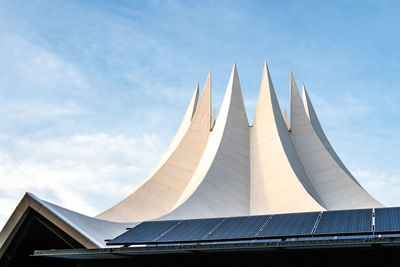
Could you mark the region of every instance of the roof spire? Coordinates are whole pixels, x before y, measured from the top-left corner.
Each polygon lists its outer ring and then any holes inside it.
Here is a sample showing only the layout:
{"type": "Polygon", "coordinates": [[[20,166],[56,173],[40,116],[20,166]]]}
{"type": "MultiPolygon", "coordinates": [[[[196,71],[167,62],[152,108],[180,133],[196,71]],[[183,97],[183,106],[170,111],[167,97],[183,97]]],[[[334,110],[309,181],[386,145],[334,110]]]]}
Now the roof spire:
{"type": "Polygon", "coordinates": [[[198,105],[197,110],[201,110],[199,112],[203,118],[201,120],[205,123],[207,123],[209,129],[211,129],[211,72],[209,72],[208,75],[202,94],[199,100],[199,104],[198,105]]]}
{"type": "Polygon", "coordinates": [[[290,127],[290,122],[288,117],[287,110],[288,109],[284,108],[284,120],[289,131],[291,130],[290,127]]]}
{"type": "Polygon", "coordinates": [[[295,123],[296,113],[298,114],[302,110],[300,109],[304,109],[299,93],[294,77],[292,70],[290,73],[290,128],[292,131],[295,127],[295,123]]]}
{"type": "Polygon", "coordinates": [[[192,119],[194,115],[197,108],[198,101],[199,95],[199,82],[197,82],[196,88],[194,93],[192,97],[191,104],[193,101],[192,107],[193,105],[192,110],[191,119],[192,119]]]}

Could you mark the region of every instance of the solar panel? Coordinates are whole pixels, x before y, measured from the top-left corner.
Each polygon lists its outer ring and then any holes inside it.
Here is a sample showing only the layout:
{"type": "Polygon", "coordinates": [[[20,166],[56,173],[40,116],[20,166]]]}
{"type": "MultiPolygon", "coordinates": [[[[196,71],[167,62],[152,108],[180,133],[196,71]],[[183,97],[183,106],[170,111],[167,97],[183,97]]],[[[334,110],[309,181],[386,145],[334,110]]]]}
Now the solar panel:
{"type": "Polygon", "coordinates": [[[391,232],[400,231],[400,208],[377,208],[379,209],[375,209],[375,232],[391,232]]]}
{"type": "MultiPolygon", "coordinates": [[[[118,245],[166,243],[171,243],[207,241],[234,241],[240,239],[270,238],[285,237],[301,237],[315,235],[365,234],[372,233],[372,209],[365,209],[361,210],[345,210],[335,211],[317,212],[286,214],[250,216],[223,218],[194,219],[190,220],[154,221],[148,221],[140,224],[123,234],[108,242],[107,245],[118,245]]],[[[375,226],[376,232],[387,232],[400,231],[400,208],[387,208],[383,209],[376,209],[376,213],[375,226]]]]}
{"type": "Polygon", "coordinates": [[[224,218],[212,218],[208,219],[201,219],[185,220],[169,231],[156,240],[156,242],[172,242],[189,241],[193,241],[200,240],[208,234],[219,224],[225,220],[224,218]]]}
{"type": "Polygon", "coordinates": [[[207,237],[204,239],[209,240],[216,240],[233,239],[250,238],[254,238],[258,232],[271,216],[269,215],[264,215],[260,216],[233,217],[228,218],[217,228],[207,237]]]}
{"type": "Polygon", "coordinates": [[[315,234],[335,234],[358,233],[365,233],[372,232],[372,209],[362,209],[358,210],[347,210],[329,211],[323,212],[323,213],[316,229],[315,234]]]}
{"type": "Polygon", "coordinates": [[[274,215],[266,226],[263,230],[258,236],[259,237],[294,236],[311,235],[313,228],[320,213],[318,212],[312,212],[308,213],[284,214],[274,215]]]}
{"type": "Polygon", "coordinates": [[[174,220],[170,221],[147,221],[140,224],[128,231],[112,240],[106,243],[108,245],[113,245],[143,243],[150,242],[161,236],[164,233],[182,221],[179,220],[174,220]]]}

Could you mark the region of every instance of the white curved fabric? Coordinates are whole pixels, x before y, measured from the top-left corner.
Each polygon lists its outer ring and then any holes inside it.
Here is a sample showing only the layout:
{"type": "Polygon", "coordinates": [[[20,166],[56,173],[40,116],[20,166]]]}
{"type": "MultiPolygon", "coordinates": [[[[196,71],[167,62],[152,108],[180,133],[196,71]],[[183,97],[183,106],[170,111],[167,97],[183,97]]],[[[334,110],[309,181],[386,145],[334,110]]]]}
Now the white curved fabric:
{"type": "Polygon", "coordinates": [[[226,216],[249,215],[250,186],[249,153],[249,127],[244,105],[236,64],[234,64],[218,118],[216,122],[203,156],[196,171],[173,211],[160,219],[216,217],[226,216]]]}
{"type": "Polygon", "coordinates": [[[324,132],[319,121],[308,94],[304,84],[302,86],[302,92],[303,104],[307,115],[315,132],[324,146],[325,148],[336,162],[341,169],[355,182],[361,186],[358,182],[350,172],[338,156],[331,145],[324,132]]]}
{"type": "Polygon", "coordinates": [[[32,195],[34,197],[45,207],[56,215],[66,223],[71,226],[83,235],[89,239],[99,247],[105,247],[105,239],[111,239],[125,232],[128,227],[130,228],[135,226],[140,222],[131,222],[133,223],[126,222],[122,223],[103,220],[92,217],[87,216],[59,206],[46,201],[41,200],[32,195]]]}
{"type": "MultiPolygon", "coordinates": [[[[166,151],[162,156],[160,160],[157,164],[151,171],[142,184],[148,179],[152,177],[165,163],[171,155],[176,149],[182,140],[190,126],[193,117],[196,111],[199,98],[199,82],[197,85],[184,116],[180,125],[177,132],[174,137],[166,151]]],[[[139,187],[142,185],[140,183],[139,187]]]]}
{"type": "Polygon", "coordinates": [[[307,177],[297,155],[289,135],[288,128],[283,118],[270,76],[267,65],[265,62],[264,69],[253,126],[250,130],[251,193],[251,214],[282,213],[308,211],[319,211],[324,209],[321,205],[322,201],[318,197],[307,177]]]}
{"type": "Polygon", "coordinates": [[[72,238],[86,248],[100,248],[106,246],[105,239],[112,239],[125,232],[127,227],[133,227],[137,225],[137,222],[129,222],[119,223],[102,220],[87,216],[61,207],[38,198],[32,194],[27,192],[19,203],[0,233],[0,259],[15,232],[13,231],[23,219],[26,212],[30,209],[32,209],[55,225],[72,238]]]}
{"type": "Polygon", "coordinates": [[[293,76],[291,76],[291,109],[290,114],[291,136],[301,162],[315,190],[323,201],[327,210],[337,209],[372,208],[383,207],[383,205],[377,201],[371,196],[343,170],[332,155],[326,148],[318,135],[315,131],[307,114],[301,99],[296,85],[293,76]]]}
{"type": "Polygon", "coordinates": [[[288,130],[290,131],[290,123],[287,112],[286,107],[284,110],[284,121],[286,125],[288,130]]]}
{"type": "Polygon", "coordinates": [[[156,218],[165,214],[171,210],[189,182],[200,160],[207,142],[210,131],[211,115],[211,77],[209,73],[201,98],[192,119],[192,111],[195,105],[197,92],[195,92],[184,119],[182,129],[177,135],[179,143],[173,145],[174,151],[168,153],[168,158],[164,157],[162,164],[159,164],[155,171],[129,196],[111,208],[96,216],[97,218],[120,222],[125,221],[137,221],[150,220],[156,218]],[[189,120],[189,125],[185,133],[184,132],[189,120]]]}

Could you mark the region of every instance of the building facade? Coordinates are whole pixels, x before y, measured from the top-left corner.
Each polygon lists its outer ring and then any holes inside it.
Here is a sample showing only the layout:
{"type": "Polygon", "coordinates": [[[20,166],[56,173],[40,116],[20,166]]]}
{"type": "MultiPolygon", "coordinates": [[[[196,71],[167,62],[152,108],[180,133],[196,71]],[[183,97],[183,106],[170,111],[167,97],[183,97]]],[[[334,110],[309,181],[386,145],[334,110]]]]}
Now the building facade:
{"type": "Polygon", "coordinates": [[[372,208],[382,208],[382,204],[376,200],[359,184],[334,151],[323,131],[304,84],[301,98],[292,73],[290,79],[290,112],[282,114],[266,62],[265,63],[253,125],[249,125],[241,89],[237,68],[234,64],[218,116],[212,113],[211,88],[211,75],[209,74],[201,95],[197,86],[180,126],[168,149],[157,165],[132,194],[95,217],[91,217],[71,211],[40,199],[29,193],[24,196],[0,233],[0,263],[14,267],[19,260],[26,260],[20,256],[38,249],[65,248],[105,248],[107,239],[112,239],[143,221],[156,220],[176,220],[257,215],[372,208]],[[34,241],[33,228],[49,237],[40,244],[34,241]]]}

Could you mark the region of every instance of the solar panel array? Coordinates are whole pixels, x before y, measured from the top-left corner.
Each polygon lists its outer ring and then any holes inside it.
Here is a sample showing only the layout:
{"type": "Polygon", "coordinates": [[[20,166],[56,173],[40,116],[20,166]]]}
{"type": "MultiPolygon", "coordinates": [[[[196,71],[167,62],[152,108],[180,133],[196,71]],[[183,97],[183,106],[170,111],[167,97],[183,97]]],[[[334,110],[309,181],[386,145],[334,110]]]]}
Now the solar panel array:
{"type": "Polygon", "coordinates": [[[321,238],[345,235],[352,236],[371,235],[375,233],[400,233],[400,208],[380,208],[375,210],[371,209],[348,210],[284,214],[218,218],[164,221],[145,221],[123,234],[108,242],[107,245],[159,244],[166,243],[206,242],[250,240],[257,240],[282,238],[290,240],[294,238],[321,238]]]}

